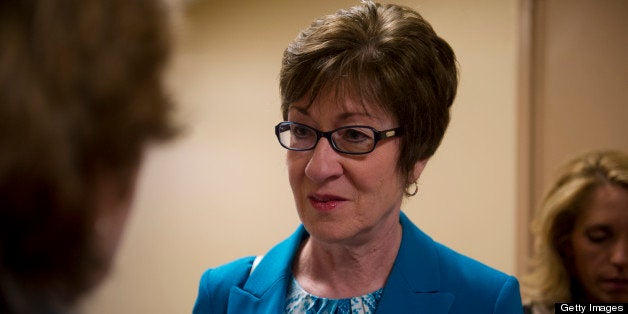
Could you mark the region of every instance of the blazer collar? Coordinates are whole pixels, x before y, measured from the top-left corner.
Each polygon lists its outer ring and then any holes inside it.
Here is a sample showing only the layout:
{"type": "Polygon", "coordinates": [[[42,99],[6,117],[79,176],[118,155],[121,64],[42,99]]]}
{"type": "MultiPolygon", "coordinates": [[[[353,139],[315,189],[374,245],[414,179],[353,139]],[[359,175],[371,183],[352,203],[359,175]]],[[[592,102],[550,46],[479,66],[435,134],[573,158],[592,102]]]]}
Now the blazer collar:
{"type": "Polygon", "coordinates": [[[303,240],[309,236],[303,225],[300,225],[296,231],[288,238],[271,249],[261,260],[255,269],[250,275],[243,288],[236,287],[232,288],[229,300],[229,313],[262,313],[273,313],[283,308],[287,291],[288,282],[291,277],[291,269],[292,261],[296,254],[303,240]]]}
{"type": "Polygon", "coordinates": [[[441,291],[440,264],[436,246],[433,240],[414,225],[402,211],[399,219],[403,229],[402,234],[402,240],[399,251],[383,292],[377,312],[382,313],[447,313],[454,299],[454,294],[441,291]]]}
{"type": "MultiPolygon", "coordinates": [[[[447,313],[454,299],[452,294],[440,291],[440,265],[434,241],[414,225],[402,211],[399,219],[403,229],[401,246],[385,287],[377,312],[382,313],[414,313],[418,312],[441,313],[447,313]]],[[[235,310],[241,313],[268,313],[275,312],[284,306],[286,291],[291,274],[292,261],[304,238],[309,236],[302,224],[291,236],[270,250],[264,257],[252,273],[243,288],[236,287],[232,288],[229,303],[230,312],[235,310]]]]}

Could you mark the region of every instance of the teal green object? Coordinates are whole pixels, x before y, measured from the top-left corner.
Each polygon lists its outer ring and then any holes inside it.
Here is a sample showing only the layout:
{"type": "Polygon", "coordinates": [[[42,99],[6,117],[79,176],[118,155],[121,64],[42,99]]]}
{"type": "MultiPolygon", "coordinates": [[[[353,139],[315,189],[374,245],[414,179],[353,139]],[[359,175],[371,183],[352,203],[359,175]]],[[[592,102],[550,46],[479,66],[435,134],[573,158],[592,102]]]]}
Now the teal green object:
{"type": "MultiPolygon", "coordinates": [[[[523,313],[518,282],[515,277],[510,276],[454,251],[434,241],[411,222],[402,211],[399,218],[403,231],[399,252],[384,288],[376,310],[378,314],[386,313],[401,314],[407,313],[454,314],[497,313],[512,314],[523,313]]],[[[292,279],[291,269],[292,261],[302,241],[309,236],[302,224],[292,236],[275,246],[268,252],[249,276],[254,256],[242,258],[219,267],[207,270],[201,278],[198,295],[193,310],[193,314],[222,313],[237,314],[284,313],[288,288],[292,279]]]]}

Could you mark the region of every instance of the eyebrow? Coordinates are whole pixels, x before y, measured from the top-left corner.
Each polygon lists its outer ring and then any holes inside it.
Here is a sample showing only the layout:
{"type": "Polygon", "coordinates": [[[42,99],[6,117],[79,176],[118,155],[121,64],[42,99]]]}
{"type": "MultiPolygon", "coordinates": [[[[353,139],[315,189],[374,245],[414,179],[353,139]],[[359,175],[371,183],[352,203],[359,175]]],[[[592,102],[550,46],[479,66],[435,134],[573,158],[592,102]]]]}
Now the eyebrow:
{"type": "Polygon", "coordinates": [[[597,223],[585,227],[584,229],[585,231],[592,230],[598,230],[610,229],[614,228],[610,225],[606,223],[597,223]]]}
{"type": "Polygon", "coordinates": [[[583,233],[588,236],[592,234],[602,232],[606,234],[611,234],[611,235],[616,233],[616,229],[611,225],[607,224],[594,224],[583,229],[583,233]]]}
{"type": "Polygon", "coordinates": [[[288,111],[293,110],[295,110],[300,113],[304,115],[309,116],[309,114],[307,110],[299,107],[291,106],[288,109],[288,111]]]}
{"type": "MultiPolygon", "coordinates": [[[[351,112],[344,112],[338,116],[339,121],[344,121],[348,120],[353,117],[358,116],[362,116],[364,117],[375,118],[367,113],[351,112]]],[[[289,110],[293,109],[302,114],[306,116],[310,117],[308,110],[299,107],[291,106],[289,110]]]]}

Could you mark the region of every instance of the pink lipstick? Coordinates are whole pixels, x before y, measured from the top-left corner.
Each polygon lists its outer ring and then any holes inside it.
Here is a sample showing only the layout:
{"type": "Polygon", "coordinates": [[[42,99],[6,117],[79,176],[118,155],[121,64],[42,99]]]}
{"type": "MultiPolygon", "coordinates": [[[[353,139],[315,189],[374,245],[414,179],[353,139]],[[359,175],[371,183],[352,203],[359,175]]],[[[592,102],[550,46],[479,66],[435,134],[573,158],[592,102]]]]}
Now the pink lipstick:
{"type": "Polygon", "coordinates": [[[341,203],[345,201],[345,199],[337,196],[332,195],[314,194],[309,194],[308,198],[314,209],[324,212],[328,212],[333,210],[337,208],[341,203]]]}

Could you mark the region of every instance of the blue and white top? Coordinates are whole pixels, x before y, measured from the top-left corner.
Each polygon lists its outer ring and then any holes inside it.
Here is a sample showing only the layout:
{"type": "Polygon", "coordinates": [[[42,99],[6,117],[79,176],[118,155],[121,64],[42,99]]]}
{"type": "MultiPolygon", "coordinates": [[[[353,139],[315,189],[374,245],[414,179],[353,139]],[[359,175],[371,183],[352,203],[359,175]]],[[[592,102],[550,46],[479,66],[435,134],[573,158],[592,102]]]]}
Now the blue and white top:
{"type": "Polygon", "coordinates": [[[378,304],[383,292],[383,288],[371,293],[365,295],[343,299],[331,299],[315,296],[305,291],[298,283],[294,277],[293,277],[287,291],[285,313],[290,314],[371,314],[375,313],[378,304]]]}

